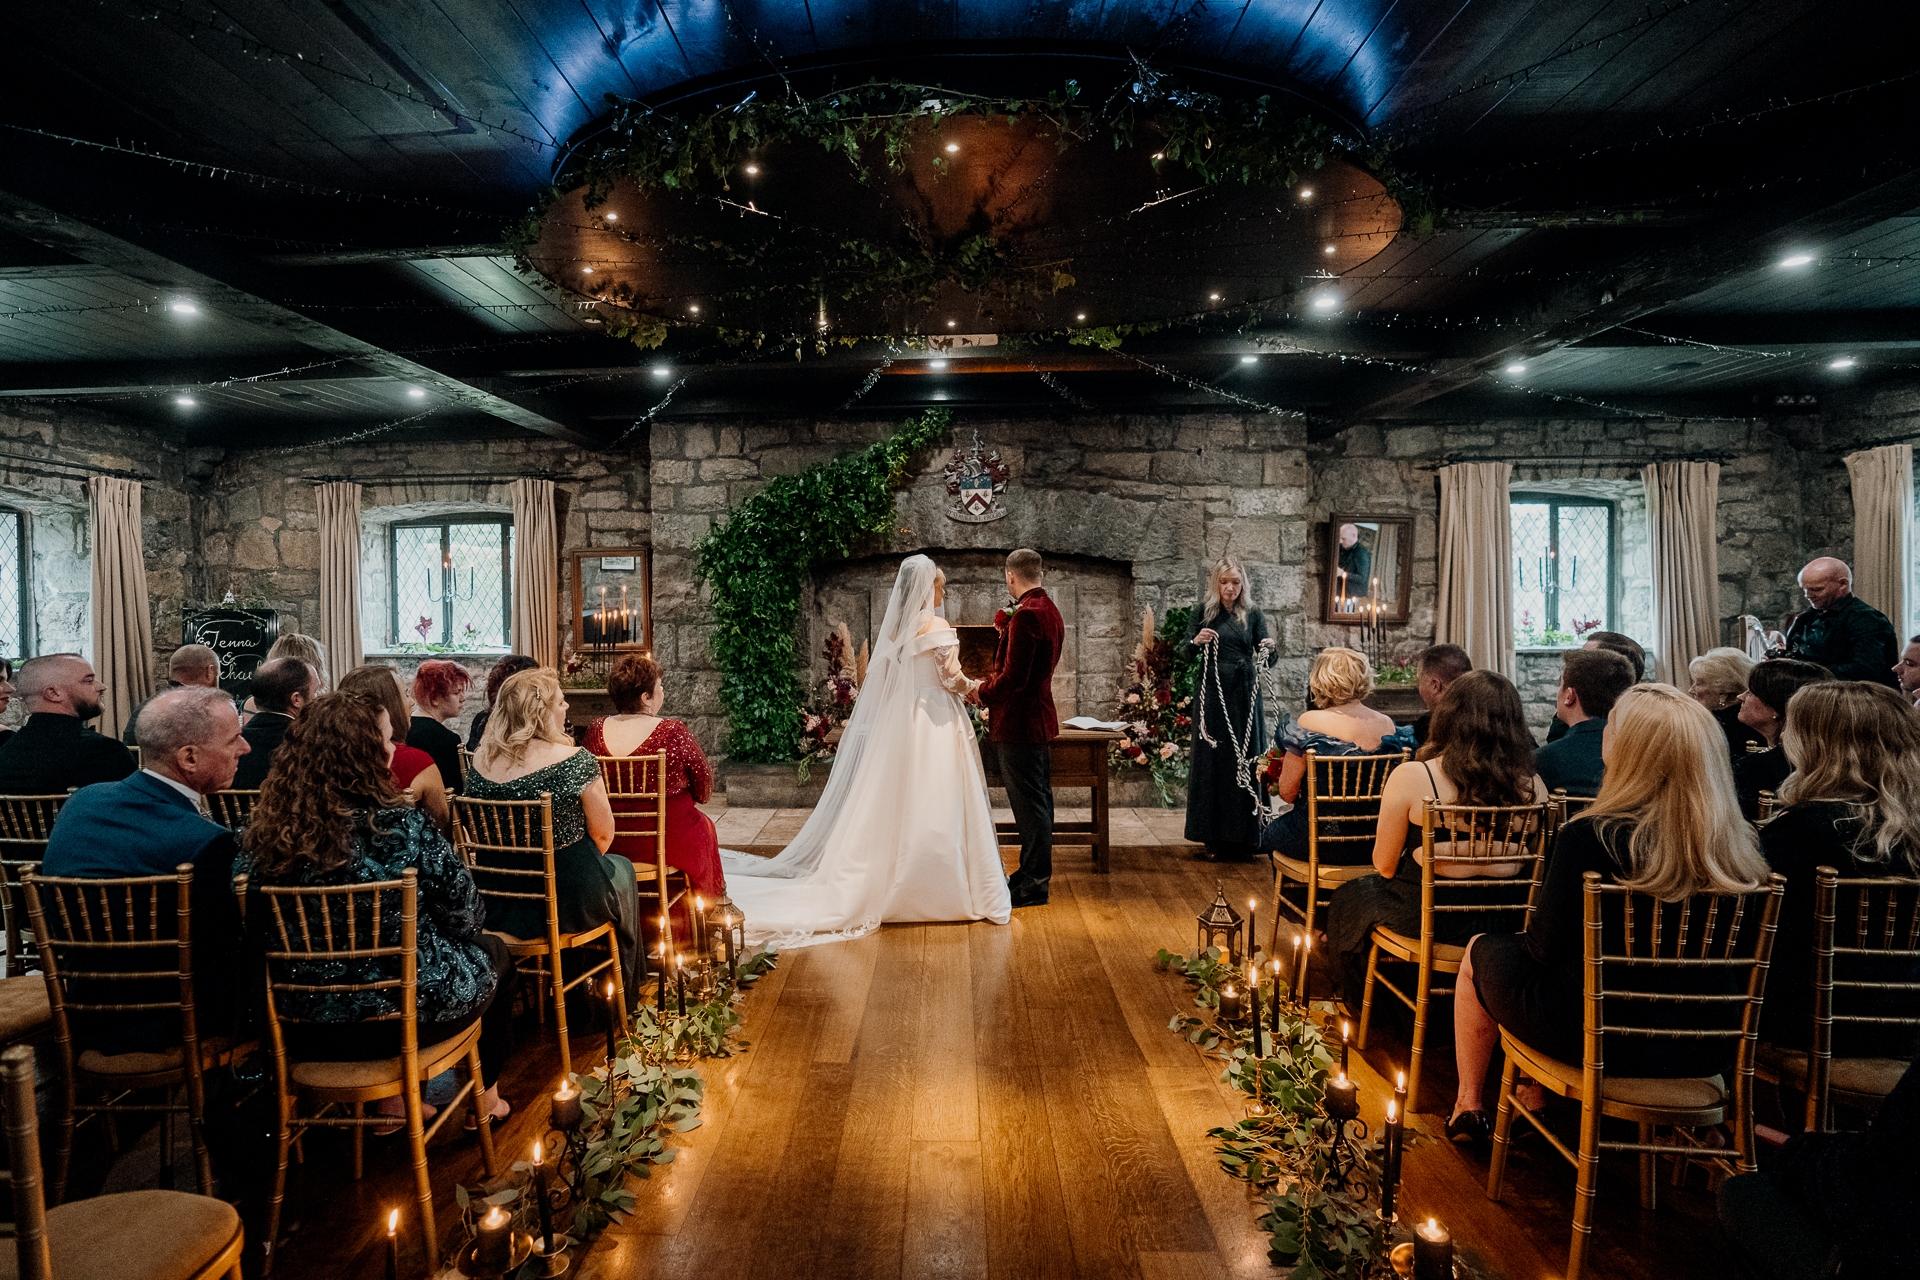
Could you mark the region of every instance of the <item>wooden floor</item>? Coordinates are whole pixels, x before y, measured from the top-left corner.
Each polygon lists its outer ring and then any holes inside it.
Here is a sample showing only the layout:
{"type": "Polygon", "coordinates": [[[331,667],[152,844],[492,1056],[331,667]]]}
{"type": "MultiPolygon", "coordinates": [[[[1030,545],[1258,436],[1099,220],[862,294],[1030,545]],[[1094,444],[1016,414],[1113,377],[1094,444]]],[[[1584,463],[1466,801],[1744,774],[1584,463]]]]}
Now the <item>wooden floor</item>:
{"type": "MultiPolygon", "coordinates": [[[[705,1064],[704,1125],[676,1140],[678,1159],[637,1185],[640,1212],[606,1232],[568,1274],[588,1280],[664,1276],[704,1280],[804,1278],[1132,1277],[1195,1280],[1274,1276],[1251,1198],[1217,1166],[1204,1131],[1244,1115],[1238,1095],[1219,1082],[1219,1067],[1166,1028],[1191,1002],[1183,984],[1149,963],[1156,947],[1191,948],[1195,916],[1222,882],[1235,902],[1270,896],[1264,868],[1194,862],[1177,812],[1116,812],[1113,874],[1095,876],[1084,853],[1059,851],[1050,906],[1016,911],[1012,923],[888,927],[862,940],[790,952],[743,1003],[747,1052],[705,1064]]],[[[1484,1199],[1485,1158],[1437,1140],[1407,1154],[1402,1217],[1438,1215],[1482,1274],[1524,1280],[1563,1274],[1573,1171],[1537,1141],[1516,1151],[1505,1204],[1484,1199]]],[[[403,1141],[372,1142],[367,1179],[347,1181],[342,1142],[318,1136],[289,1186],[286,1237],[276,1275],[370,1280],[382,1274],[384,1209],[412,1204],[403,1141]]],[[[1590,1274],[1603,1280],[1724,1274],[1711,1202],[1698,1174],[1653,1215],[1638,1209],[1632,1160],[1607,1166],[1590,1274]]],[[[504,1085],[517,1113],[497,1131],[503,1158],[527,1158],[557,1069],[551,1036],[528,1027],[504,1085]]],[[[431,1152],[443,1222],[452,1216],[451,1183],[480,1177],[474,1139],[451,1137],[431,1152]]],[[[727,843],[763,846],[799,825],[788,812],[716,810],[727,843]]],[[[1380,1075],[1405,1062],[1405,1047],[1381,1036],[1357,1069],[1366,1120],[1378,1124],[1385,1095],[1380,1075]]],[[[1439,1113],[1454,1091],[1450,1049],[1435,1054],[1424,1104],[1439,1113]]],[[[576,1064],[587,1068],[603,1051],[599,1034],[575,1038],[576,1064]]],[[[117,1160],[110,1182],[153,1169],[136,1151],[117,1160]]],[[[404,1274],[424,1275],[416,1245],[404,1274]]],[[[1421,1115],[1417,1125],[1437,1133],[1439,1115],[1421,1115]]]]}

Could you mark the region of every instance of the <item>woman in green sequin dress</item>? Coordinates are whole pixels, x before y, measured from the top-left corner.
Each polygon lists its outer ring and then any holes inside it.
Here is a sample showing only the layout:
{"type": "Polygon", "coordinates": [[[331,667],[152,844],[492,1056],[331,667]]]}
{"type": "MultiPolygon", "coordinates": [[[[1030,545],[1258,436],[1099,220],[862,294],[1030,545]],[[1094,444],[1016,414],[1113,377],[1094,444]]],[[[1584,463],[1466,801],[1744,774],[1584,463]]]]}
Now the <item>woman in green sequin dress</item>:
{"type": "MultiPolygon", "coordinates": [[[[537,800],[542,793],[550,795],[555,851],[556,896],[562,932],[586,931],[612,920],[618,941],[625,989],[630,1000],[641,990],[644,977],[636,875],[632,863],[621,855],[605,853],[614,839],[614,817],[595,757],[583,748],[576,748],[564,728],[568,706],[554,670],[545,668],[517,673],[502,684],[467,778],[466,796],[486,800],[537,800]]],[[[539,938],[547,931],[543,906],[533,901],[494,898],[489,901],[488,929],[519,938],[539,938]]],[[[481,873],[475,877],[483,890],[516,891],[523,886],[481,873]]]]}

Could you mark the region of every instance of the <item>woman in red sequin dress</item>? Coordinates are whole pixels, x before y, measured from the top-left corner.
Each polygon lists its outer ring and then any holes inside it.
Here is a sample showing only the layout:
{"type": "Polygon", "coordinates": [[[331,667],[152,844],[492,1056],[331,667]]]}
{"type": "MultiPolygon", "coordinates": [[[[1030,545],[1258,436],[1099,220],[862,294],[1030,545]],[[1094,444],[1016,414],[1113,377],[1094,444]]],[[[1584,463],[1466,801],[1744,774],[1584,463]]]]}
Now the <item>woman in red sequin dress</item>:
{"type": "MultiPolygon", "coordinates": [[[[713,781],[711,766],[684,723],[658,716],[665,697],[661,669],[650,656],[630,654],[620,659],[608,677],[608,691],[619,714],[591,721],[582,745],[598,756],[666,755],[666,800],[667,866],[686,875],[691,891],[711,903],[726,892],[715,825],[697,806],[710,798],[713,781]]],[[[655,855],[652,837],[617,836],[611,850],[632,859],[643,878],[655,855]]],[[[675,938],[691,937],[691,902],[684,902],[674,915],[675,938]]],[[[613,801],[616,817],[634,806],[613,801]]]]}

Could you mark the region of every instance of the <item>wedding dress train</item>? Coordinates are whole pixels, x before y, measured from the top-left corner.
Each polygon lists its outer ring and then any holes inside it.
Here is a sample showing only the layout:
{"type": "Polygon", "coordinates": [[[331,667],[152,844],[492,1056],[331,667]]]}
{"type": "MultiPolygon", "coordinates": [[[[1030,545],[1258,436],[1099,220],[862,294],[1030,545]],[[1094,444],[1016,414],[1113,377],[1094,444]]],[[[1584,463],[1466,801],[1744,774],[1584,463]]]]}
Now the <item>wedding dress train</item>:
{"type": "Polygon", "coordinates": [[[972,683],[960,673],[954,629],[933,613],[934,565],[916,554],[901,566],[855,710],[849,719],[823,796],[802,830],[781,854],[771,860],[722,849],[729,896],[743,910],[748,938],[784,949],[862,936],[886,922],[986,920],[1005,925],[1010,917],[1010,899],[987,796],[977,740],[961,698],[972,683]]]}

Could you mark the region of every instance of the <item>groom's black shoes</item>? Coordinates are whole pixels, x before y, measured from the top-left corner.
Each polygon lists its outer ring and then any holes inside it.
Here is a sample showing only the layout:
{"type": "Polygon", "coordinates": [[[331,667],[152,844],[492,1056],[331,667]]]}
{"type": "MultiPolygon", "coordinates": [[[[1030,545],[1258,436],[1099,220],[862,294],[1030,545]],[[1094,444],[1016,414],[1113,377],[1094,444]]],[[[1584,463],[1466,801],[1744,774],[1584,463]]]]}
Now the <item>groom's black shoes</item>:
{"type": "Polygon", "coordinates": [[[1011,907],[1018,908],[1046,905],[1049,901],[1048,894],[1044,891],[1016,891],[1011,897],[1011,907]]]}

